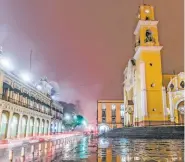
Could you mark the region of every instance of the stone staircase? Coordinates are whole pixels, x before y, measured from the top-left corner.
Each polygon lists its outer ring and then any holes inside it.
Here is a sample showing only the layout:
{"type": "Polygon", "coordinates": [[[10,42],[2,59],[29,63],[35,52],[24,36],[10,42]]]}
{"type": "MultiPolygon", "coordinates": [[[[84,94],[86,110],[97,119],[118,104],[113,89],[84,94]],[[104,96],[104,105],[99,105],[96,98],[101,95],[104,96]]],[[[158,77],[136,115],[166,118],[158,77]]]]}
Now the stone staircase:
{"type": "Polygon", "coordinates": [[[99,137],[116,138],[134,138],[145,139],[149,138],[158,139],[183,139],[184,137],[184,126],[160,126],[156,127],[127,127],[114,129],[106,133],[99,135],[99,137]]]}

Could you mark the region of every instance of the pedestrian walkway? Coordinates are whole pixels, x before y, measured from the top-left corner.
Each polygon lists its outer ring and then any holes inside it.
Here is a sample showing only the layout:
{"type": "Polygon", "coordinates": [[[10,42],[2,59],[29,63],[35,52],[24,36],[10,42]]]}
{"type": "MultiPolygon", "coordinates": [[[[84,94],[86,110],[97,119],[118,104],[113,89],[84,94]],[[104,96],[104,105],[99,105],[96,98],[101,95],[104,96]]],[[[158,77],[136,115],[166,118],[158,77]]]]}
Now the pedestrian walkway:
{"type": "Polygon", "coordinates": [[[32,137],[18,138],[14,139],[10,139],[0,140],[0,149],[11,148],[20,146],[24,144],[31,144],[40,142],[51,141],[60,139],[68,137],[77,136],[75,135],[80,135],[83,133],[77,132],[68,132],[66,133],[60,133],[52,135],[45,135],[32,137]]]}

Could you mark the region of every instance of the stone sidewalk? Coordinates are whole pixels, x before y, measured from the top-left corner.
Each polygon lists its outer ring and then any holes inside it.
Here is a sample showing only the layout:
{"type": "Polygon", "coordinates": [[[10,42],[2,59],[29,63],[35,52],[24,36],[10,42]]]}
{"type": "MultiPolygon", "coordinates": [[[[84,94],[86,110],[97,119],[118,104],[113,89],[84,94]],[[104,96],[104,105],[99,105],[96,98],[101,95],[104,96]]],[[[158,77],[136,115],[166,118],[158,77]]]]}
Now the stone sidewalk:
{"type": "Polygon", "coordinates": [[[74,132],[70,133],[64,133],[52,135],[37,136],[33,137],[20,138],[14,139],[0,140],[0,149],[11,148],[21,146],[24,144],[32,144],[41,142],[50,141],[61,139],[68,137],[72,137],[78,135],[82,135],[82,133],[78,132],[74,132]]]}

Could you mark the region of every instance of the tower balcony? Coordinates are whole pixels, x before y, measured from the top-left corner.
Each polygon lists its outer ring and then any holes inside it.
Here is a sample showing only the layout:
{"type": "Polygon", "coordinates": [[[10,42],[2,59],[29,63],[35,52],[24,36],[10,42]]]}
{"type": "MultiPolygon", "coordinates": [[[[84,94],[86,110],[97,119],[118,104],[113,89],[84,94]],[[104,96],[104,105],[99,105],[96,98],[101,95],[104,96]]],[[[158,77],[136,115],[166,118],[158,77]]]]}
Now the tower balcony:
{"type": "Polygon", "coordinates": [[[147,26],[145,27],[153,26],[157,26],[158,22],[159,21],[149,21],[139,20],[136,28],[134,32],[134,35],[138,35],[138,34],[140,30],[141,26],[147,26]]]}
{"type": "Polygon", "coordinates": [[[138,46],[136,49],[136,54],[135,52],[134,59],[137,60],[138,59],[142,51],[162,51],[160,50],[164,47],[162,46],[138,46]]]}

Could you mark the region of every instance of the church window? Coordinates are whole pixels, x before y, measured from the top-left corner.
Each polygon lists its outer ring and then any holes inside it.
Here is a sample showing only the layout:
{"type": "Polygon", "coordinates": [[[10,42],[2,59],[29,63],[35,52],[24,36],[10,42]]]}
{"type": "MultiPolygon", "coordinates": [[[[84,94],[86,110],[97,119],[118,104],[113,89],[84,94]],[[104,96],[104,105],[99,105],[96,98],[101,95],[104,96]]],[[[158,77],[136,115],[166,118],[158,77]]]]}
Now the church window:
{"type": "Polygon", "coordinates": [[[121,108],[120,108],[121,110],[120,115],[121,113],[121,118],[125,117],[124,116],[124,104],[121,104],[121,108]]]}
{"type": "Polygon", "coordinates": [[[184,81],[181,81],[180,84],[181,88],[184,88],[184,81]]]}
{"type": "Polygon", "coordinates": [[[104,104],[102,104],[102,115],[103,121],[106,117],[106,105],[104,104]]]}
{"type": "Polygon", "coordinates": [[[170,84],[170,89],[173,90],[174,89],[174,85],[172,84],[170,84]]]}
{"type": "Polygon", "coordinates": [[[112,106],[112,117],[115,117],[116,115],[116,105],[114,103],[112,106]]]}
{"type": "Polygon", "coordinates": [[[151,87],[154,87],[155,85],[155,83],[153,83],[152,82],[151,87]]]}
{"type": "Polygon", "coordinates": [[[156,108],[153,108],[153,111],[156,111],[156,108]]]}

